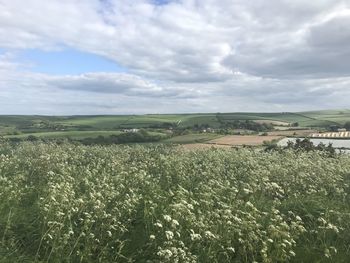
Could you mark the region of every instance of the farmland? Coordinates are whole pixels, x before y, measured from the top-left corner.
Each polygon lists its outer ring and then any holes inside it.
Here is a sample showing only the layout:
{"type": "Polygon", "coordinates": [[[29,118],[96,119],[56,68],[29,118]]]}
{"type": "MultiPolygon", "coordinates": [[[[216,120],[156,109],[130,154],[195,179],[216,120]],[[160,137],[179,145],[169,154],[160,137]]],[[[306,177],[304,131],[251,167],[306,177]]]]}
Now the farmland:
{"type": "Polygon", "coordinates": [[[270,142],[276,140],[278,140],[282,138],[281,136],[248,136],[230,135],[232,136],[227,136],[209,141],[210,144],[226,145],[239,146],[245,146],[243,145],[250,146],[255,146],[262,145],[264,141],[265,142],[270,142]]]}
{"type": "MultiPolygon", "coordinates": [[[[144,142],[159,142],[169,144],[209,143],[213,140],[226,135],[254,135],[250,137],[240,138],[244,145],[261,145],[265,139],[256,137],[263,132],[268,136],[297,136],[306,137],[313,133],[329,131],[331,127],[340,127],[350,120],[350,110],[334,110],[332,111],[301,112],[295,113],[288,112],[276,113],[207,113],[185,114],[163,114],[129,115],[75,116],[0,116],[0,136],[13,141],[30,140],[49,140],[66,139],[86,143],[114,143],[121,141],[129,143],[142,141],[142,137],[147,138],[144,142]],[[142,134],[128,136],[122,133],[139,131],[142,129],[142,134]],[[115,140],[115,136],[129,137],[129,139],[115,140]]],[[[238,142],[231,145],[243,145],[238,142]]],[[[229,137],[221,140],[229,140],[229,137]]]]}
{"type": "Polygon", "coordinates": [[[213,139],[221,137],[220,135],[207,133],[202,133],[200,134],[190,134],[186,135],[176,136],[172,138],[168,139],[163,142],[167,143],[182,144],[193,143],[198,143],[207,142],[213,140],[213,139]]]}
{"type": "Polygon", "coordinates": [[[44,130],[60,129],[71,130],[110,130],[128,128],[139,128],[160,127],[163,125],[171,124],[183,127],[188,127],[196,125],[206,124],[212,127],[219,127],[221,120],[232,122],[236,120],[251,120],[263,123],[270,123],[284,125],[297,122],[300,127],[309,127],[313,126],[320,127],[327,125],[336,124],[340,125],[350,120],[350,110],[336,110],[332,111],[303,112],[295,113],[226,113],[180,114],[120,115],[82,116],[9,116],[0,116],[0,130],[13,128],[19,131],[44,130]]]}
{"type": "Polygon", "coordinates": [[[28,136],[36,136],[40,138],[72,138],[76,139],[87,138],[94,138],[100,136],[104,136],[117,135],[121,133],[117,131],[53,131],[51,132],[44,132],[28,133],[16,135],[9,135],[5,137],[8,138],[24,138],[28,136]]]}
{"type": "Polygon", "coordinates": [[[150,146],[88,146],[65,144],[25,142],[15,146],[2,141],[0,149],[0,262],[7,262],[228,262],[346,262],[350,256],[348,246],[350,242],[350,199],[350,155],[342,155],[330,157],[320,152],[298,152],[290,151],[265,153],[247,149],[211,149],[186,151],[178,147],[150,146]]]}

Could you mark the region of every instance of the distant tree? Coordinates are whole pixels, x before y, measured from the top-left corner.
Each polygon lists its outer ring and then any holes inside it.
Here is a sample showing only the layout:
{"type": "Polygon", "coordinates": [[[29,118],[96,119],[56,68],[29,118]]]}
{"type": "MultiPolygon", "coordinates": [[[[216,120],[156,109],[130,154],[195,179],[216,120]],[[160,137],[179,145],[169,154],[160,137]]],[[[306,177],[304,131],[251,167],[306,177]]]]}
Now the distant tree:
{"type": "Polygon", "coordinates": [[[339,130],[337,129],[341,128],[337,125],[332,125],[330,126],[329,127],[330,131],[334,131],[335,132],[339,130]]]}
{"type": "Polygon", "coordinates": [[[348,131],[350,131],[350,122],[347,122],[344,124],[344,128],[348,131]]]}
{"type": "Polygon", "coordinates": [[[313,144],[310,140],[311,139],[306,138],[302,140],[297,140],[295,147],[298,149],[301,149],[306,151],[310,151],[314,149],[314,145],[313,144]]]}
{"type": "Polygon", "coordinates": [[[335,149],[331,143],[330,142],[326,148],[326,151],[331,155],[329,156],[334,156],[336,152],[335,149]]]}
{"type": "Polygon", "coordinates": [[[317,150],[324,151],[327,149],[325,144],[321,142],[316,146],[316,148],[317,150]]]}

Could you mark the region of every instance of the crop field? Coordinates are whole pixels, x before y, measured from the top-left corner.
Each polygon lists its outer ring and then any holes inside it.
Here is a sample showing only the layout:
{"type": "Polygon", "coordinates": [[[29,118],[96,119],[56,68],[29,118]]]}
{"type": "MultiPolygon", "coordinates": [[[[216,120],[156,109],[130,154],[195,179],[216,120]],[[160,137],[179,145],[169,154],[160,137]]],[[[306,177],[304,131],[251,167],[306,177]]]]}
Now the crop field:
{"type": "Polygon", "coordinates": [[[315,133],[319,132],[317,130],[307,129],[298,129],[294,130],[281,130],[268,132],[267,131],[268,135],[275,136],[297,136],[306,137],[310,136],[314,133],[315,133]]]}
{"type": "Polygon", "coordinates": [[[202,133],[200,134],[191,134],[176,136],[172,138],[165,140],[162,142],[168,143],[179,144],[194,143],[198,143],[205,142],[218,138],[223,137],[220,135],[208,133],[202,133]]]}
{"type": "Polygon", "coordinates": [[[246,135],[230,135],[209,141],[208,143],[213,144],[221,145],[242,146],[244,145],[249,146],[255,146],[262,145],[265,141],[268,142],[275,140],[278,140],[282,138],[281,136],[274,136],[270,135],[266,136],[246,135]]]}
{"type": "Polygon", "coordinates": [[[350,155],[329,156],[316,152],[295,152],[291,151],[266,153],[247,149],[226,149],[184,150],[180,147],[146,146],[79,146],[68,144],[23,143],[15,146],[2,142],[0,148],[0,262],[193,262],[206,263],[235,262],[348,262],[350,238],[350,155]]]}

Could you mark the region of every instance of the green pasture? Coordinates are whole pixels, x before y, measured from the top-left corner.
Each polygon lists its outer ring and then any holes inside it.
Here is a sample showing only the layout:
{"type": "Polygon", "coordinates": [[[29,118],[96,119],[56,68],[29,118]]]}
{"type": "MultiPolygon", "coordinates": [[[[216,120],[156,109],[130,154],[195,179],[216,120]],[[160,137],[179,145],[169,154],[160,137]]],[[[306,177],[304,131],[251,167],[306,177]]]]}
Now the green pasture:
{"type": "Polygon", "coordinates": [[[249,120],[253,121],[262,120],[280,121],[284,122],[293,123],[298,122],[300,127],[317,127],[322,128],[334,125],[340,126],[350,120],[350,110],[345,109],[343,110],[333,110],[317,111],[299,112],[261,113],[252,112],[222,113],[205,113],[183,114],[157,114],[135,115],[112,115],[90,116],[24,116],[12,115],[0,116],[0,135],[6,136],[12,138],[20,138],[32,135],[49,138],[60,137],[66,137],[83,138],[87,136],[94,136],[115,134],[117,130],[136,128],[154,128],[167,129],[169,126],[183,128],[191,128],[197,126],[208,126],[212,128],[219,128],[223,122],[228,122],[249,120]],[[24,133],[20,135],[8,135],[17,133],[24,133]]]}
{"type": "Polygon", "coordinates": [[[182,144],[195,143],[204,142],[215,139],[221,137],[221,135],[214,134],[208,133],[204,133],[200,134],[191,134],[176,136],[169,139],[162,141],[167,143],[182,144]]]}
{"type": "Polygon", "coordinates": [[[54,131],[52,132],[46,132],[28,133],[17,135],[8,135],[3,137],[6,138],[19,138],[21,139],[26,138],[29,136],[35,136],[41,138],[70,138],[75,139],[94,138],[100,136],[105,136],[118,135],[122,132],[116,131],[54,131]]]}

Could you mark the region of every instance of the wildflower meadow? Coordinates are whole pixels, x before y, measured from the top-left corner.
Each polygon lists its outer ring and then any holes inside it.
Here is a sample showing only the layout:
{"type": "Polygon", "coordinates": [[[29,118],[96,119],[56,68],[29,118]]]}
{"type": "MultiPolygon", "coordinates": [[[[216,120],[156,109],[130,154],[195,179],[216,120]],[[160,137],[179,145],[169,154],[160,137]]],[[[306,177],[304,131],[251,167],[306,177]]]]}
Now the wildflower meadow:
{"type": "Polygon", "coordinates": [[[178,147],[152,146],[84,146],[65,143],[59,145],[52,143],[22,143],[16,146],[2,142],[0,146],[0,262],[180,262],[272,262],[347,262],[350,257],[350,155],[338,155],[331,157],[321,152],[299,152],[288,150],[281,152],[263,152],[246,149],[212,149],[188,151],[178,147]]]}

